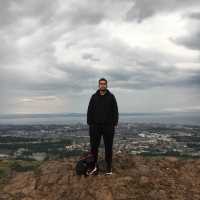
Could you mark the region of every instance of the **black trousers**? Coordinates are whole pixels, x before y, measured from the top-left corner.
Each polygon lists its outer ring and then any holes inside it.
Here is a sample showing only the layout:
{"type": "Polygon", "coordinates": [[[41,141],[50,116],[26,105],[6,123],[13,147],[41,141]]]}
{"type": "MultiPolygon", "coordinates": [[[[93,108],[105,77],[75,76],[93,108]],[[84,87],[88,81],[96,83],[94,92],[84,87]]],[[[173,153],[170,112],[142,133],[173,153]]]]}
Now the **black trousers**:
{"type": "Polygon", "coordinates": [[[112,166],[112,159],[113,151],[112,151],[114,135],[115,133],[115,129],[114,125],[96,124],[95,125],[91,125],[89,126],[90,144],[91,152],[94,154],[96,163],[98,159],[98,150],[101,140],[101,136],[103,135],[104,144],[105,148],[105,160],[107,165],[105,169],[110,170],[112,166]]]}

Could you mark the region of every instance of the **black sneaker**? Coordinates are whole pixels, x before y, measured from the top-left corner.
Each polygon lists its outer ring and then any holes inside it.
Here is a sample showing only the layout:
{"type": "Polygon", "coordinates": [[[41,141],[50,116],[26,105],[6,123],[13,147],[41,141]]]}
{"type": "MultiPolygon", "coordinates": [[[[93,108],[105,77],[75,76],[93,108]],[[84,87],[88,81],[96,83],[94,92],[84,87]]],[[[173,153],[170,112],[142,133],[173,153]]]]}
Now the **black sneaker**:
{"type": "Polygon", "coordinates": [[[112,172],[112,168],[108,170],[109,169],[107,169],[104,175],[112,175],[113,173],[112,172]]]}

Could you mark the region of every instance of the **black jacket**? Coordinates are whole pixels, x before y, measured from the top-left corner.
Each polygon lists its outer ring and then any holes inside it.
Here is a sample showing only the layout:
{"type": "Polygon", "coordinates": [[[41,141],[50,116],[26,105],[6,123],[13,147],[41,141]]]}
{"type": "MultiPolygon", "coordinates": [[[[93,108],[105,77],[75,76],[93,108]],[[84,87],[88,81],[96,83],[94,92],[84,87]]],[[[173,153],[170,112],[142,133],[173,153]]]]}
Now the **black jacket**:
{"type": "Polygon", "coordinates": [[[118,108],[116,99],[114,95],[107,89],[106,88],[106,93],[103,95],[100,94],[100,90],[99,89],[91,96],[87,111],[87,123],[88,125],[97,124],[102,124],[117,125],[118,123],[118,108]]]}

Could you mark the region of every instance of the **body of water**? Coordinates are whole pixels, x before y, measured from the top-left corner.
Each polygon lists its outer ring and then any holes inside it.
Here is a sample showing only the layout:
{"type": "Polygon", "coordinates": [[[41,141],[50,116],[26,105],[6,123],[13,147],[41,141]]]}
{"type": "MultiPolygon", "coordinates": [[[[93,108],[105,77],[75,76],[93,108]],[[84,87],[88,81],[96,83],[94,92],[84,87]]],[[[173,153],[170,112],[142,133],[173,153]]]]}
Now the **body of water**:
{"type": "MultiPolygon", "coordinates": [[[[0,124],[26,124],[24,125],[31,124],[72,124],[81,123],[86,124],[87,117],[86,114],[70,113],[66,113],[68,114],[18,114],[0,115],[0,124]]],[[[166,113],[121,113],[123,114],[119,114],[119,123],[121,122],[142,123],[155,123],[174,124],[195,125],[200,126],[200,113],[170,113],[172,114],[166,113]]]]}

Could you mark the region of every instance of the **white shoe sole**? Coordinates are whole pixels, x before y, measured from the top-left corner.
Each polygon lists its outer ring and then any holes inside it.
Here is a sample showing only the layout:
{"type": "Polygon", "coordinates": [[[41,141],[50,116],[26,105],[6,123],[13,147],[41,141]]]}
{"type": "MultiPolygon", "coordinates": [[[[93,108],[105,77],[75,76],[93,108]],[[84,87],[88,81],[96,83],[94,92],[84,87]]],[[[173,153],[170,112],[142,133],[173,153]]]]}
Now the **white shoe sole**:
{"type": "Polygon", "coordinates": [[[104,174],[106,175],[112,175],[112,172],[108,172],[106,173],[104,174]]]}
{"type": "Polygon", "coordinates": [[[97,167],[95,165],[95,167],[91,172],[87,172],[87,175],[93,175],[93,173],[97,171],[97,167]]]}

